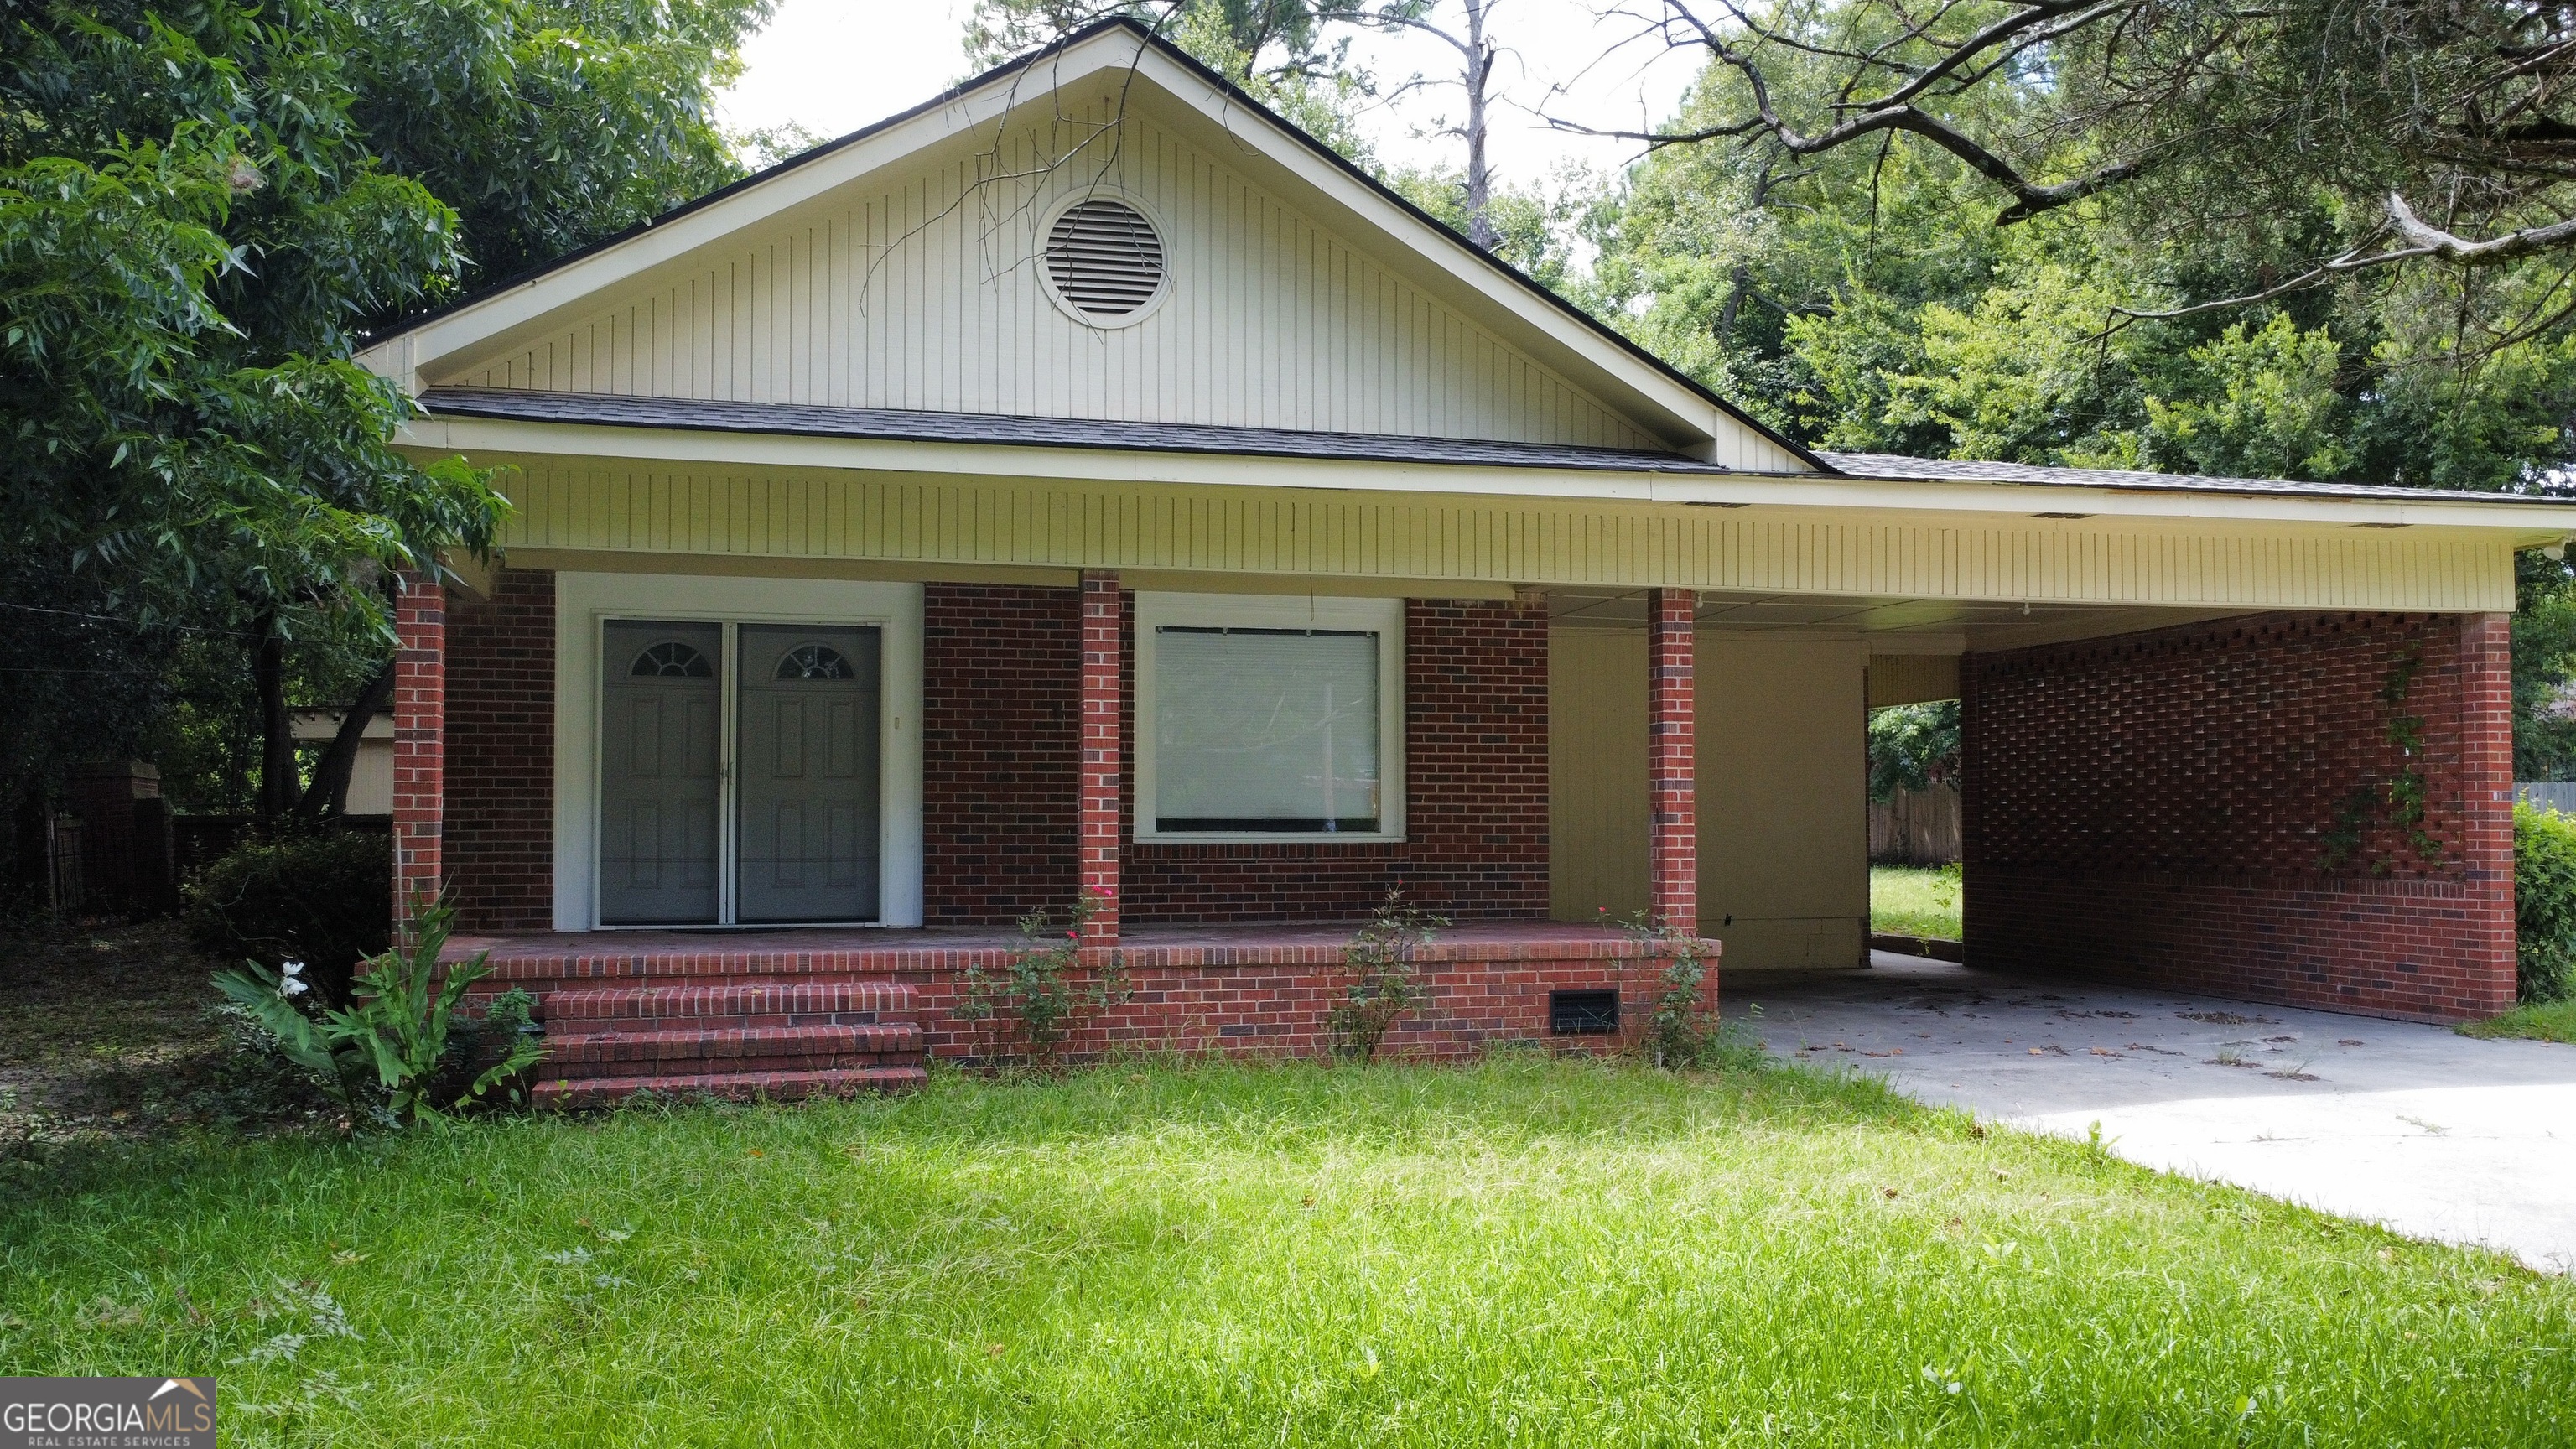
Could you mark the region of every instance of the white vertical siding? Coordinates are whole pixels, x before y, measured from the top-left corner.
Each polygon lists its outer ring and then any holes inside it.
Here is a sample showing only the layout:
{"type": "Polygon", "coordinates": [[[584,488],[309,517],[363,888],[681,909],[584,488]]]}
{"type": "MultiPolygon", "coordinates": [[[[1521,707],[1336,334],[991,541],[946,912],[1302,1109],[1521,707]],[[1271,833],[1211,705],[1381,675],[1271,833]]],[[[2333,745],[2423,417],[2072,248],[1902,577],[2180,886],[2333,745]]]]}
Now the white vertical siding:
{"type": "MultiPolygon", "coordinates": [[[[623,295],[580,322],[497,360],[434,381],[490,387],[1641,447],[1660,444],[1590,395],[1429,296],[1391,268],[1294,212],[1147,118],[1135,116],[1041,180],[973,181],[997,166],[1010,178],[1043,168],[1026,135],[1014,137],[1009,154],[941,164],[900,185],[883,185],[741,239],[681,276],[623,295]],[[1070,320],[1047,299],[1032,262],[1050,202],[1099,178],[1136,198],[1165,234],[1173,284],[1155,314],[1127,328],[1097,329],[1070,320]]],[[[1744,429],[1721,443],[1729,463],[1768,470],[1798,465],[1744,429]]]]}

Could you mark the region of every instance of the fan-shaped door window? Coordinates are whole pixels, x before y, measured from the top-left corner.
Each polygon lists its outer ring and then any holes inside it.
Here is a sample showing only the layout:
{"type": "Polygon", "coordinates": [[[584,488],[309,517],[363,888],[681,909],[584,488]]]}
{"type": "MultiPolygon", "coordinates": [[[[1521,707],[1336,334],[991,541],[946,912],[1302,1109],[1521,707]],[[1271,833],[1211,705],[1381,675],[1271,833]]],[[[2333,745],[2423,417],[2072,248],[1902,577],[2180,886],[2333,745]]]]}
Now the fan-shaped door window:
{"type": "Polygon", "coordinates": [[[1045,274],[1055,298],[1076,319],[1101,326],[1115,326],[1142,319],[1162,293],[1167,281],[1166,248],[1151,222],[1138,209],[1116,198],[1094,195],[1062,211],[1051,226],[1046,240],[1045,274]]]}
{"type": "Polygon", "coordinates": [[[781,656],[776,666],[774,678],[779,681],[802,680],[848,680],[854,677],[850,664],[843,654],[827,645],[807,644],[789,650],[781,656]]]}
{"type": "Polygon", "coordinates": [[[712,678],[714,673],[712,666],[704,653],[687,643],[675,640],[663,640],[649,646],[637,653],[629,672],[634,677],[712,678]]]}

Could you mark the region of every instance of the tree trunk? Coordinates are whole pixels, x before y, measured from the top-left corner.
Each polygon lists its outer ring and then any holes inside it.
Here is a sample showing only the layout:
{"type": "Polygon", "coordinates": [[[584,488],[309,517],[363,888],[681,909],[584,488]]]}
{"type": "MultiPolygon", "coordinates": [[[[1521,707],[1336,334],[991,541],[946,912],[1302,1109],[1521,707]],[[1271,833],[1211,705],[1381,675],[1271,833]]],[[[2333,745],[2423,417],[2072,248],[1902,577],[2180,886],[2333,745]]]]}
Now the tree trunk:
{"type": "Polygon", "coordinates": [[[312,780],[304,791],[298,809],[302,815],[312,818],[336,818],[346,814],[347,794],[366,728],[392,697],[397,664],[390,658],[366,685],[343,716],[336,735],[317,762],[312,780]]]}
{"type": "Polygon", "coordinates": [[[1495,57],[1484,31],[1487,6],[1492,0],[1464,0],[1467,22],[1466,66],[1464,77],[1467,100],[1466,138],[1468,153],[1465,181],[1469,241],[1481,250],[1492,251],[1500,239],[1488,215],[1493,181],[1487,155],[1487,90],[1495,57]]]}
{"type": "Polygon", "coordinates": [[[258,700],[261,741],[261,777],[255,813],[262,822],[275,822],[294,811],[302,793],[289,708],[286,699],[286,645],[273,614],[262,614],[260,638],[253,651],[252,672],[258,700]]]}

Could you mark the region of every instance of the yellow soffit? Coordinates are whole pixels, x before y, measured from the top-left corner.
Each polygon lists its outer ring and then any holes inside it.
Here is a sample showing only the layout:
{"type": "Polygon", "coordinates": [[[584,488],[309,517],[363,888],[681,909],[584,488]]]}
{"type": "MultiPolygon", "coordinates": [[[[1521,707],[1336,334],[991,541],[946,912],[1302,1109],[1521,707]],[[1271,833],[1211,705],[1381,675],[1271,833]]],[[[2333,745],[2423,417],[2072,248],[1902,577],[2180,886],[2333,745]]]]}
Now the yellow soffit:
{"type": "MultiPolygon", "coordinates": [[[[524,458],[500,478],[516,509],[501,538],[505,548],[781,560],[837,560],[976,569],[1115,569],[1564,587],[1687,587],[1732,592],[2241,608],[2308,608],[2460,612],[2510,610],[2514,601],[2511,530],[2200,517],[2094,515],[2073,519],[1855,506],[1702,507],[1653,499],[1472,495],[777,469],[734,470],[524,458]]],[[[1870,485],[1912,497],[1913,485],[1870,485]]]]}
{"type": "Polygon", "coordinates": [[[482,463],[667,467],[670,471],[816,475],[913,474],[1031,482],[1210,485],[1230,489],[1299,489],[1559,500],[1679,503],[1719,508],[1761,507],[2002,515],[2042,523],[2153,519],[2296,523],[2381,528],[2431,526],[2513,534],[2517,546],[2534,546],[2576,534],[2576,507],[2546,502],[2508,503],[2487,496],[2448,500],[2326,497],[2308,494],[2094,488],[1983,481],[1892,481],[1812,475],[1666,473],[1327,458],[884,440],[433,416],[411,421],[397,443],[419,454],[463,453],[482,463]]]}

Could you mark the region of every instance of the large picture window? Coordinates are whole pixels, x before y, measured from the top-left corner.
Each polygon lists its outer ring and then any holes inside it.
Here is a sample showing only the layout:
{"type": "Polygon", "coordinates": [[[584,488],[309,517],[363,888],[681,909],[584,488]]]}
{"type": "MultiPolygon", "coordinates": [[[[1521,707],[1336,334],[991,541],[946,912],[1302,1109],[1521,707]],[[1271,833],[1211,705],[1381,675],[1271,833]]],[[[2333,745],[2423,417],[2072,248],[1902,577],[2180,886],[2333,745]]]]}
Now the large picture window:
{"type": "Polygon", "coordinates": [[[1137,602],[1138,836],[1143,839],[1230,840],[1300,837],[1383,840],[1402,838],[1401,745],[1402,618],[1400,601],[1139,594],[1137,602]]]}

